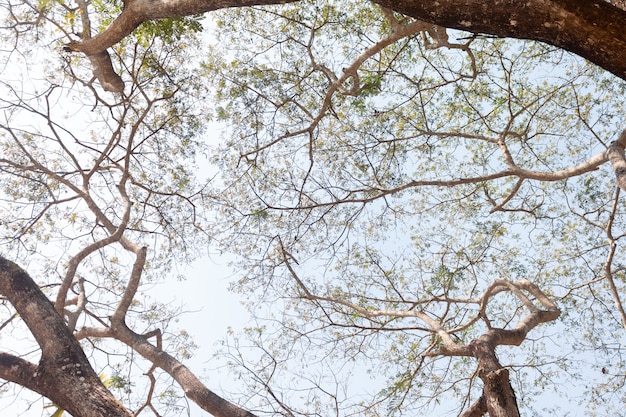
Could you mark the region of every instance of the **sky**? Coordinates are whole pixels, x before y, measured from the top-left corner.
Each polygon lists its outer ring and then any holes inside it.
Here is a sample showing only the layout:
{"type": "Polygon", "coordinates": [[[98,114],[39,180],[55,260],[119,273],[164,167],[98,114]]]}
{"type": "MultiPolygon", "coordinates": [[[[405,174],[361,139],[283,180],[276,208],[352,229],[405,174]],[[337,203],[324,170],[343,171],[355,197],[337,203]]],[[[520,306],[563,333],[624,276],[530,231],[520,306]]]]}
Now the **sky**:
{"type": "MultiPolygon", "coordinates": [[[[150,296],[157,301],[168,302],[184,311],[175,327],[186,330],[192,337],[198,348],[192,358],[184,362],[198,376],[219,394],[222,389],[234,389],[233,377],[224,367],[224,363],[214,356],[219,341],[225,337],[229,328],[236,331],[242,328],[248,320],[248,314],[241,301],[241,296],[228,291],[229,284],[233,278],[233,273],[228,266],[229,259],[224,255],[204,255],[189,265],[177,265],[170,275],[160,283],[150,288],[150,296]],[[186,280],[177,280],[178,275],[185,276],[186,280]]],[[[0,69],[0,80],[17,87],[25,87],[37,88],[37,80],[45,80],[50,57],[46,49],[35,48],[27,55],[11,54],[8,64],[0,69]]],[[[32,417],[50,414],[54,411],[47,399],[33,400],[40,397],[25,390],[20,390],[17,402],[9,394],[0,394],[0,414],[4,416],[32,417]]],[[[74,116],[89,113],[80,108],[82,104],[69,94],[57,103],[57,109],[71,119],[72,123],[82,123],[74,116]],[[79,108],[73,109],[75,103],[79,108]]],[[[32,348],[32,341],[27,338],[24,329],[23,339],[19,336],[13,340],[0,334],[0,350],[4,350],[22,353],[32,348]]],[[[207,127],[204,139],[210,142],[218,142],[220,132],[219,125],[207,127]]],[[[20,125],[29,126],[36,122],[32,118],[18,119],[12,118],[12,126],[20,125]]],[[[191,417],[209,415],[191,403],[191,417]]],[[[35,275],[35,265],[21,265],[35,275]]],[[[4,111],[0,110],[0,117],[11,117],[4,111]]],[[[53,242],[49,247],[51,253],[56,250],[53,242]]],[[[199,161],[201,166],[208,166],[206,161],[199,161]]],[[[199,176],[207,174],[200,172],[199,176]]]]}
{"type": "MultiPolygon", "coordinates": [[[[219,393],[239,388],[233,375],[222,368],[223,364],[213,356],[221,339],[225,337],[229,328],[242,329],[248,321],[249,314],[243,306],[241,296],[228,292],[228,285],[236,277],[228,266],[229,258],[215,255],[202,257],[186,267],[180,266],[164,283],[156,285],[151,291],[153,298],[162,301],[170,301],[172,305],[179,306],[186,311],[180,318],[177,327],[187,330],[199,347],[192,359],[185,361],[186,365],[204,380],[209,388],[219,393]],[[176,274],[183,274],[187,280],[176,281],[176,274]]],[[[12,78],[16,80],[22,77],[27,78],[31,76],[38,77],[45,72],[45,56],[38,55],[36,51],[30,58],[29,65],[24,65],[25,57],[17,57],[16,64],[22,65],[18,68],[3,68],[2,79],[12,78]],[[39,61],[41,65],[33,65],[39,61]]],[[[0,399],[0,414],[4,415],[37,416],[41,415],[41,405],[46,405],[46,401],[38,401],[30,408],[24,403],[16,404],[7,402],[8,398],[0,399]]],[[[209,127],[207,141],[219,141],[219,127],[209,127]]],[[[589,369],[589,381],[601,381],[601,373],[596,369],[589,369]]],[[[208,415],[192,405],[190,409],[190,416],[197,417],[208,415]]],[[[546,395],[546,403],[555,400],[548,391],[546,395]]],[[[577,415],[575,404],[572,408],[572,415],[577,415]]]]}

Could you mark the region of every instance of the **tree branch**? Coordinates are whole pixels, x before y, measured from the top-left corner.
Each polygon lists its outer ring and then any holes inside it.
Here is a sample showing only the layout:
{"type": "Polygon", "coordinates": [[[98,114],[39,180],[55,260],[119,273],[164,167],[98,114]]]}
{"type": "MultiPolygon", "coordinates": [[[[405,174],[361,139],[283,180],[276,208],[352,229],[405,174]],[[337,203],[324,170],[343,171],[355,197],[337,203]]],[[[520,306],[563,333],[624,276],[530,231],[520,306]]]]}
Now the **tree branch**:
{"type": "Polygon", "coordinates": [[[626,25],[626,12],[603,0],[529,0],[525,1],[511,0],[445,0],[433,1],[411,0],[374,0],[380,5],[420,20],[448,28],[452,28],[475,33],[481,33],[513,38],[542,41],[574,53],[590,61],[621,78],[626,80],[626,33],[623,29],[626,25]]]}
{"type": "MultiPolygon", "coordinates": [[[[381,6],[441,27],[458,29],[475,33],[484,33],[498,36],[542,41],[564,49],[587,59],[619,77],[626,80],[626,35],[623,30],[626,25],[626,11],[601,0],[534,0],[521,2],[516,0],[467,0],[462,2],[451,0],[432,2],[417,0],[374,0],[381,6]]],[[[121,14],[102,32],[90,38],[72,41],[66,45],[66,50],[85,53],[94,67],[94,72],[105,90],[121,92],[124,88],[123,82],[113,69],[107,49],[120,41],[145,21],[189,16],[229,7],[243,7],[257,5],[286,4],[297,0],[127,0],[121,14]]]]}
{"type": "Polygon", "coordinates": [[[143,336],[134,332],[123,322],[112,322],[111,329],[111,336],[131,347],[142,356],[166,372],[180,384],[184,391],[186,396],[197,404],[203,409],[216,417],[255,417],[255,415],[232,403],[219,396],[210,390],[185,366],[175,358],[159,348],[153,345],[143,336]]]}
{"type": "Polygon", "coordinates": [[[618,187],[626,192],[626,158],[624,152],[626,144],[626,128],[619,136],[618,140],[612,142],[606,152],[606,156],[610,163],[615,173],[618,187]]]}
{"type": "Polygon", "coordinates": [[[26,324],[41,348],[41,358],[37,368],[23,360],[3,354],[0,359],[5,366],[9,363],[18,365],[17,371],[12,374],[2,367],[6,371],[2,374],[11,380],[48,398],[73,415],[85,417],[130,417],[131,415],[115,398],[102,383],[90,364],[79,344],[51,303],[28,274],[14,263],[0,256],[0,293],[9,300],[26,324]],[[28,376],[23,372],[35,370],[28,376]]]}
{"type": "Polygon", "coordinates": [[[478,400],[473,403],[465,410],[458,417],[480,417],[485,415],[488,412],[486,398],[483,393],[478,400]]]}
{"type": "Polygon", "coordinates": [[[0,378],[28,388],[36,392],[41,389],[39,382],[34,376],[37,371],[37,365],[34,364],[21,358],[4,352],[0,352],[0,378]]]}

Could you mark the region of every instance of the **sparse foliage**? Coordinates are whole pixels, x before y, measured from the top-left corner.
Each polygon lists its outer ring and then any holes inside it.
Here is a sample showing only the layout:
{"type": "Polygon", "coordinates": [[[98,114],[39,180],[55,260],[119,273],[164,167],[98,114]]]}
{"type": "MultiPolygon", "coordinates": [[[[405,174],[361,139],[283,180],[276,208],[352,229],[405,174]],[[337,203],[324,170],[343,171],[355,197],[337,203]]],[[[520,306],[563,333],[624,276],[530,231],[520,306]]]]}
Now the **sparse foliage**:
{"type": "Polygon", "coordinates": [[[0,98],[0,277],[2,346],[16,346],[0,353],[0,377],[14,385],[48,398],[52,413],[68,412],[75,416],[184,415],[187,398],[215,416],[287,415],[416,415],[509,416],[567,411],[558,404],[545,402],[545,391],[575,402],[590,415],[605,415],[623,405],[626,368],[622,360],[626,314],[623,308],[625,211],[621,190],[626,189],[624,114],[625,76],[621,2],[588,1],[468,2],[440,1],[435,11],[432,2],[244,1],[41,1],[3,2],[0,98]],[[188,263],[210,247],[237,256],[238,275],[232,289],[244,294],[252,322],[247,330],[228,334],[218,355],[229,360],[242,386],[226,400],[214,392],[183,364],[195,347],[187,332],[173,328],[180,311],[150,297],[150,285],[167,280],[176,265],[188,263]],[[219,147],[208,146],[213,121],[223,126],[219,147]],[[211,158],[209,171],[196,166],[200,155],[211,158]]]}

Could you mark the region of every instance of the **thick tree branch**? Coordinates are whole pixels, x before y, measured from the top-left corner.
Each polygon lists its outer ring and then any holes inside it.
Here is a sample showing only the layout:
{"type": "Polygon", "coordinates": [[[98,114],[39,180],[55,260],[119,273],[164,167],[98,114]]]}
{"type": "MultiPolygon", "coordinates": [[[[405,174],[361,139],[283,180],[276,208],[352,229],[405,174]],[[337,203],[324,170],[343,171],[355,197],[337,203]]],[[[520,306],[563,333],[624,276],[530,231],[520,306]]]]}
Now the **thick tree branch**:
{"type": "MultiPolygon", "coordinates": [[[[484,33],[498,36],[542,41],[567,50],[585,58],[621,78],[626,79],[626,34],[623,30],[626,25],[626,11],[601,0],[532,0],[523,2],[515,0],[443,0],[437,1],[405,0],[401,1],[375,0],[381,6],[441,27],[458,29],[475,33],[484,33]]],[[[73,41],[66,45],[66,50],[85,53],[94,67],[94,73],[106,90],[120,92],[124,89],[123,81],[113,69],[107,49],[126,37],[143,22],[167,18],[178,18],[230,7],[243,7],[257,5],[284,4],[296,1],[294,0],[127,0],[121,14],[102,32],[90,38],[73,41]]]]}
{"type": "Polygon", "coordinates": [[[109,53],[106,50],[92,55],[87,55],[94,70],[94,75],[98,80],[105,91],[118,92],[123,92],[125,84],[121,77],[115,72],[109,53]]]}
{"type": "Polygon", "coordinates": [[[186,396],[197,404],[203,409],[216,417],[255,417],[255,415],[222,398],[210,390],[184,365],[172,356],[148,342],[146,337],[134,332],[122,321],[112,322],[111,335],[122,342],[131,347],[142,356],[172,376],[184,390],[186,396]]]}
{"type": "Polygon", "coordinates": [[[29,328],[41,349],[41,358],[37,368],[27,376],[24,371],[33,371],[33,365],[29,365],[26,361],[5,354],[0,357],[0,371],[2,376],[48,398],[73,415],[84,417],[130,417],[131,415],[115,398],[102,383],[90,364],[79,344],[65,324],[63,319],[57,312],[52,304],[25,271],[12,262],[0,257],[0,294],[9,300],[29,328]],[[6,371],[6,367],[10,362],[18,367],[13,374],[6,371]]]}
{"type": "Polygon", "coordinates": [[[97,54],[112,46],[127,36],[143,22],[167,18],[179,18],[231,7],[243,7],[260,5],[283,4],[294,2],[296,0],[127,0],[122,13],[102,32],[88,39],[73,43],[72,50],[82,52],[89,56],[97,54]]]}
{"type": "Polygon", "coordinates": [[[0,378],[17,384],[21,386],[27,387],[32,390],[37,392],[42,389],[40,382],[34,376],[37,371],[37,365],[34,364],[21,358],[4,352],[0,352],[0,378]]]}
{"type": "Polygon", "coordinates": [[[124,4],[124,8],[121,14],[103,31],[95,36],[70,42],[64,47],[65,51],[82,52],[88,57],[93,67],[95,76],[106,91],[123,92],[124,88],[124,82],[114,69],[107,49],[114,45],[130,34],[143,22],[169,18],[179,18],[203,13],[229,7],[240,7],[270,4],[281,4],[288,3],[295,0],[178,0],[126,0],[124,4]]]}
{"type": "Polygon", "coordinates": [[[114,313],[111,317],[111,321],[115,322],[123,320],[135,296],[140,284],[141,278],[145,264],[147,255],[147,247],[142,247],[140,251],[136,255],[136,259],[132,269],[130,278],[123,295],[114,313]]]}
{"type": "Polygon", "coordinates": [[[473,403],[465,410],[458,417],[479,417],[483,416],[488,412],[486,398],[483,393],[480,398],[473,403]]]}
{"type": "Polygon", "coordinates": [[[602,0],[529,0],[525,1],[513,0],[443,0],[433,1],[411,0],[374,0],[380,5],[415,18],[448,28],[452,28],[477,33],[489,34],[498,36],[541,41],[561,48],[583,57],[621,78],[626,80],[626,33],[623,29],[626,25],[626,12],[602,0]]]}
{"type": "MultiPolygon", "coordinates": [[[[559,317],[560,311],[554,302],[549,298],[534,284],[527,280],[512,282],[504,280],[495,280],[485,291],[479,302],[480,306],[479,312],[464,325],[455,329],[445,329],[443,321],[431,317],[413,306],[408,309],[378,309],[362,306],[340,296],[329,295],[325,296],[315,295],[302,281],[291,264],[292,256],[280,241],[284,264],[296,282],[302,298],[316,302],[323,302],[345,307],[368,319],[381,316],[398,318],[414,317],[423,321],[441,340],[441,344],[437,350],[426,350],[422,356],[472,356],[478,361],[478,374],[484,384],[483,396],[461,415],[465,417],[481,416],[488,412],[491,417],[519,417],[519,412],[514,391],[509,381],[509,371],[501,365],[495,352],[496,347],[500,345],[520,345],[526,338],[529,332],[541,323],[552,321],[559,317]],[[481,318],[486,318],[486,308],[492,297],[504,291],[508,291],[514,294],[522,305],[528,310],[528,314],[520,319],[514,329],[492,328],[476,339],[465,345],[457,343],[450,335],[459,329],[466,328],[475,323],[481,318]],[[532,296],[533,300],[527,294],[532,296]]],[[[467,303],[475,303],[475,299],[468,299],[467,303]]]]}

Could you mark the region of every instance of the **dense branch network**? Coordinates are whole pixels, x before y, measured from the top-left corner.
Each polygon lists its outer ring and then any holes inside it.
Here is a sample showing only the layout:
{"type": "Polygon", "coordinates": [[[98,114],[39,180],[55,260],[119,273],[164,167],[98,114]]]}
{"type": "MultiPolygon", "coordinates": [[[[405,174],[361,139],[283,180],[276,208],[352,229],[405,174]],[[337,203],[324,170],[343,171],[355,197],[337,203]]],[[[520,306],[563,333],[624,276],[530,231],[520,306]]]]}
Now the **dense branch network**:
{"type": "MultiPolygon", "coordinates": [[[[379,0],[380,5],[423,21],[445,28],[453,28],[476,33],[485,33],[499,36],[543,41],[573,52],[606,69],[621,78],[626,78],[625,55],[626,39],[621,28],[626,25],[626,12],[602,0],[578,2],[563,0],[520,2],[514,0],[506,1],[476,1],[460,3],[453,0],[434,2],[410,1],[399,3],[391,1],[379,0]]],[[[113,69],[107,49],[126,37],[144,21],[189,16],[229,7],[239,7],[290,3],[295,0],[235,0],[229,1],[199,0],[158,1],[130,0],[125,2],[122,13],[103,31],[92,37],[86,35],[83,39],[75,40],[67,44],[66,50],[84,53],[90,60],[94,68],[94,73],[106,90],[120,92],[124,90],[124,84],[120,77],[113,69]]]]}
{"type": "MultiPolygon", "coordinates": [[[[514,125],[516,121],[524,118],[524,111],[529,113],[528,119],[532,120],[540,111],[544,111],[548,118],[556,117],[543,108],[547,97],[558,96],[562,90],[575,89],[579,79],[572,77],[573,81],[567,79],[553,90],[549,89],[542,90],[546,95],[523,96],[524,89],[514,90],[510,67],[504,68],[505,76],[500,80],[505,99],[509,99],[502,121],[488,119],[491,112],[496,113],[493,103],[499,98],[491,89],[483,93],[493,100],[481,114],[480,100],[472,116],[458,122],[461,127],[457,130],[445,129],[436,130],[425,127],[417,128],[403,136],[382,132],[378,137],[376,127],[385,123],[385,114],[395,111],[395,103],[386,107],[377,103],[368,108],[369,103],[357,102],[366,109],[353,118],[350,111],[358,112],[361,108],[352,109],[347,106],[339,107],[359,91],[360,81],[376,65],[366,67],[364,63],[381,52],[384,48],[376,49],[372,47],[363,49],[364,52],[343,66],[343,72],[335,71],[322,64],[323,56],[318,58],[312,45],[298,40],[296,44],[305,50],[311,70],[322,74],[327,84],[315,93],[315,97],[319,99],[319,105],[313,114],[310,110],[301,118],[286,116],[284,121],[278,116],[289,99],[293,103],[299,98],[295,93],[283,102],[280,95],[272,96],[270,88],[262,90],[262,83],[255,84],[249,80],[271,80],[271,77],[263,78],[237,79],[237,74],[230,74],[225,77],[244,90],[250,85],[248,89],[252,98],[247,103],[255,103],[254,99],[265,102],[270,109],[276,111],[265,120],[261,113],[251,109],[249,115],[263,121],[271,119],[264,127],[248,131],[241,129],[241,138],[247,133],[255,140],[250,143],[240,154],[245,166],[242,170],[245,174],[236,177],[239,182],[242,178],[249,179],[250,188],[261,203],[261,207],[269,213],[276,212],[276,223],[287,223],[281,234],[262,228],[271,221],[264,218],[265,212],[255,208],[250,218],[258,219],[259,231],[258,236],[267,237],[268,246],[280,240],[281,266],[286,268],[298,293],[290,296],[308,301],[319,311],[319,318],[326,326],[353,330],[357,332],[402,331],[429,332],[437,336],[439,341],[422,353],[425,357],[448,356],[468,356],[476,358],[482,371],[478,373],[484,384],[483,395],[463,413],[463,417],[482,415],[487,412],[491,415],[519,415],[509,380],[508,370],[499,363],[495,353],[495,345],[519,345],[538,324],[556,321],[560,313],[555,303],[542,291],[528,280],[513,282],[497,280],[477,299],[452,299],[446,295],[416,300],[399,295],[397,299],[389,294],[383,284],[370,277],[368,281],[360,275],[366,267],[359,264],[363,259],[351,253],[346,258],[353,256],[355,260],[356,277],[337,276],[337,288],[316,292],[313,288],[334,285],[333,277],[322,277],[309,287],[298,275],[292,266],[298,263],[289,251],[302,249],[300,227],[304,229],[317,221],[324,226],[334,223],[348,224],[340,233],[348,234],[359,227],[359,223],[353,228],[350,222],[361,214],[360,209],[378,200],[382,208],[388,203],[387,196],[398,195],[409,189],[431,187],[438,190],[457,188],[471,189],[465,196],[460,193],[459,201],[481,188],[482,184],[496,183],[500,179],[512,178],[506,184],[513,184],[510,188],[502,187],[499,198],[493,198],[488,186],[483,187],[487,200],[493,207],[491,213],[509,210],[508,204],[513,201],[525,184],[562,182],[577,183],[575,178],[599,169],[600,165],[610,162],[617,181],[611,179],[610,184],[617,184],[620,188],[624,188],[624,132],[617,135],[618,139],[607,145],[606,137],[614,134],[596,136],[601,151],[590,157],[588,151],[568,167],[558,152],[541,153],[541,147],[548,141],[535,145],[532,140],[539,136],[562,135],[569,144],[575,140],[559,130],[564,126],[554,127],[554,132],[536,127],[531,123],[514,125]],[[461,154],[471,160],[474,167],[485,174],[472,176],[464,175],[452,168],[445,172],[448,176],[440,174],[448,161],[441,157],[432,167],[425,168],[414,175],[415,180],[398,181],[399,176],[391,177],[392,181],[380,180],[377,170],[381,167],[373,162],[376,148],[388,145],[391,150],[394,145],[422,141],[427,145],[417,149],[415,160],[428,162],[428,156],[418,159],[438,146],[437,140],[441,139],[441,148],[448,146],[453,149],[451,157],[461,154]],[[527,314],[519,319],[516,326],[499,328],[492,326],[485,307],[494,301],[494,295],[505,292],[513,293],[521,309],[526,308],[527,314]],[[445,322],[439,317],[433,318],[422,305],[448,313],[447,306],[458,305],[478,305],[478,313],[473,315],[462,324],[450,327],[453,319],[445,322]],[[292,166],[287,174],[281,177],[282,172],[270,164],[280,164],[282,158],[273,159],[272,149],[284,158],[285,154],[299,162],[298,157],[293,155],[302,149],[302,160],[308,158],[309,167],[297,172],[292,166]],[[348,152],[341,154],[343,148],[358,149],[353,153],[363,157],[364,164],[346,175],[347,180],[343,183],[333,178],[327,182],[327,172],[339,172],[355,160],[348,152]],[[470,328],[483,324],[488,330],[468,343],[461,343],[455,336],[470,328]],[[474,149],[479,149],[489,156],[488,162],[468,152],[464,154],[463,144],[468,142],[479,143],[474,149]],[[285,218],[285,213],[292,215],[294,211],[302,211],[302,222],[293,227],[285,218]],[[510,413],[499,413],[489,408],[499,401],[502,395],[502,404],[510,404],[510,413]],[[328,214],[333,210],[340,211],[344,209],[343,214],[352,210],[353,215],[347,220],[338,216],[339,220],[328,214]],[[325,158],[330,150],[337,151],[345,160],[335,163],[337,159],[325,158]],[[422,322],[418,325],[413,322],[405,326],[396,324],[407,317],[417,319],[422,322]],[[480,135],[470,123],[477,120],[477,125],[490,132],[480,135]],[[363,294],[349,286],[360,279],[368,284],[359,284],[363,294]],[[367,118],[378,119],[380,123],[375,122],[358,124],[367,118]],[[275,132],[280,130],[286,132],[281,135],[263,134],[267,131],[275,132]],[[376,302],[394,306],[395,308],[377,307],[376,302]],[[272,187],[265,187],[262,178],[271,182],[272,187]],[[346,119],[347,128],[342,130],[342,118],[346,119]],[[312,174],[314,164],[318,167],[317,176],[312,174]],[[509,103],[516,100],[519,110],[509,103]],[[351,142],[345,138],[355,132],[351,142]],[[343,282],[348,282],[348,289],[344,289],[343,282]],[[322,125],[326,118],[330,120],[327,125],[322,125]],[[492,165],[488,163],[497,159],[498,163],[492,165]],[[549,169],[553,165],[558,165],[558,169],[549,169]],[[378,288],[380,294],[369,287],[378,288]],[[356,176],[361,172],[367,172],[362,176],[356,176]],[[426,179],[418,179],[421,173],[426,179]],[[470,184],[476,187],[461,187],[470,184]],[[407,307],[403,309],[396,307],[398,305],[407,307]],[[433,305],[444,305],[438,309],[433,305]],[[335,320],[338,316],[345,320],[335,320]],[[283,245],[282,241],[291,243],[283,245]],[[262,235],[267,230],[267,236],[262,235]],[[274,124],[276,119],[281,121],[274,124]],[[291,128],[298,125],[298,129],[291,128]]],[[[615,272],[613,257],[616,249],[613,238],[607,233],[611,246],[605,266],[606,274],[594,282],[602,280],[609,283],[620,317],[624,317],[622,304],[612,276],[615,272]]],[[[440,32],[431,33],[423,22],[412,22],[416,30],[410,31],[410,36],[420,33],[439,40],[438,45],[446,46],[446,37],[440,32]]],[[[384,13],[392,28],[391,33],[396,33],[407,22],[399,20],[387,9],[384,13]]],[[[579,106],[573,111],[587,132],[595,133],[579,106]]],[[[526,211],[539,219],[557,215],[532,209],[526,211]]],[[[448,226],[456,233],[462,228],[461,220],[454,219],[448,226]]],[[[444,114],[447,107],[434,105],[434,120],[442,118],[437,112],[444,114]]],[[[404,90],[397,94],[407,101],[418,94],[404,90]]],[[[345,250],[340,244],[329,243],[329,252],[345,250]]],[[[438,194],[433,205],[437,210],[444,205],[438,194]]],[[[393,72],[379,63],[377,70],[381,73],[393,72]]],[[[372,221],[373,226],[366,233],[376,234],[377,221],[372,221]]],[[[350,267],[337,266],[345,275],[350,275],[350,267]]],[[[430,43],[424,42],[425,49],[431,50],[437,42],[430,43]]],[[[411,118],[398,111],[401,122],[411,118]]],[[[471,56],[471,49],[467,43],[462,50],[471,56]]],[[[382,45],[386,40],[383,35],[381,42],[372,41],[373,45],[382,45]]],[[[617,211],[616,199],[611,220],[617,211]]],[[[386,276],[383,271],[380,278],[383,283],[386,276]]],[[[416,189],[417,200],[423,195],[416,189]]],[[[415,74],[401,74],[408,79],[415,74]]],[[[299,80],[294,90],[305,82],[299,80]]],[[[302,104],[310,97],[303,95],[302,104]]],[[[411,85],[420,88],[419,81],[411,85]]],[[[478,75],[474,70],[474,75],[467,78],[472,79],[478,75]]],[[[405,201],[400,201],[398,212],[405,201]]],[[[525,211],[518,207],[510,210],[525,211]]],[[[610,230],[612,219],[606,227],[610,230]]],[[[384,90],[380,97],[387,97],[384,90]]],[[[373,210],[376,216],[384,216],[373,210]]],[[[392,207],[388,212],[380,211],[386,214],[393,211],[392,207]]],[[[558,149],[563,143],[553,146],[558,149]]],[[[622,268],[618,266],[617,270],[622,273],[622,268]]],[[[472,84],[469,88],[479,88],[472,84]]],[[[473,104],[468,100],[468,108],[473,104]]],[[[599,222],[593,227],[601,227],[599,222]]],[[[422,194],[429,194],[430,189],[422,194]]],[[[367,241],[368,235],[362,238],[367,241]]],[[[416,121],[413,126],[419,126],[416,121]]],[[[407,112],[411,116],[416,114],[407,112]]]]}
{"type": "MultiPolygon", "coordinates": [[[[169,224],[162,219],[165,202],[169,199],[179,200],[195,211],[193,197],[187,197],[188,190],[173,183],[162,184],[142,175],[137,168],[137,160],[154,153],[143,148],[155,145],[143,137],[147,129],[154,138],[165,125],[158,123],[156,129],[151,128],[149,119],[164,98],[153,92],[140,91],[140,96],[147,102],[124,101],[118,117],[119,128],[107,133],[100,142],[83,141],[82,137],[56,123],[52,102],[59,89],[56,85],[42,95],[45,104],[42,111],[30,106],[28,101],[18,96],[12,104],[9,97],[0,98],[2,105],[10,104],[15,113],[21,111],[30,116],[31,125],[23,127],[7,117],[0,125],[9,152],[0,159],[0,171],[9,178],[27,179],[27,185],[40,184],[45,193],[40,204],[17,198],[13,205],[29,208],[34,219],[23,225],[12,219],[3,219],[7,227],[2,239],[20,243],[36,230],[43,230],[43,219],[52,219],[49,233],[55,233],[55,224],[78,230],[75,237],[62,231],[69,248],[74,244],[80,248],[67,258],[67,266],[58,286],[54,306],[28,274],[11,261],[0,257],[0,295],[15,308],[15,316],[24,321],[39,345],[42,359],[36,364],[7,353],[0,354],[0,378],[13,382],[49,398],[59,407],[77,416],[94,417],[132,415],[115,398],[94,370],[77,340],[104,339],[114,340],[136,351],[152,364],[153,370],[148,376],[154,386],[153,368],[160,368],[172,377],[191,400],[213,415],[227,417],[252,417],[251,413],[217,395],[206,387],[181,361],[163,350],[159,328],[143,335],[131,330],[139,304],[136,296],[145,277],[149,248],[139,242],[147,225],[153,222],[159,225],[158,233],[169,233],[169,224]],[[119,246],[133,260],[127,276],[117,288],[107,287],[107,264],[100,275],[92,266],[95,253],[105,257],[119,246]],[[67,204],[74,204],[72,214],[61,217],[67,204]],[[156,346],[148,340],[157,335],[156,346]],[[106,298],[115,291],[117,298],[106,298]]],[[[187,218],[195,228],[196,218],[194,212],[187,218]]],[[[153,408],[150,394],[143,406],[153,408]]],[[[141,169],[150,170],[146,159],[141,169]]],[[[173,93],[169,90],[164,97],[171,98],[173,93]]],[[[170,114],[176,114],[176,109],[170,108],[170,114]]]]}
{"type": "MultiPolygon", "coordinates": [[[[112,398],[91,368],[75,339],[107,338],[123,342],[151,362],[150,389],[142,409],[149,407],[154,387],[154,369],[158,366],[172,376],[191,399],[216,416],[252,417],[251,413],[211,392],[185,365],[163,350],[159,328],[140,335],[126,322],[146,269],[149,248],[128,236],[137,227],[132,214],[138,203],[148,208],[154,196],[171,197],[193,206],[192,198],[174,191],[163,191],[145,183],[130,167],[139,153],[137,141],[160,141],[150,133],[140,140],[138,127],[158,100],[149,100],[145,108],[136,114],[139,121],[125,131],[127,113],[117,121],[120,125],[88,169],[78,155],[68,150],[49,114],[37,114],[47,119],[53,132],[49,139],[57,143],[72,166],[72,170],[55,171],[30,149],[26,134],[5,123],[0,126],[19,151],[21,158],[1,157],[1,171],[42,183],[51,180],[65,189],[67,194],[43,205],[21,232],[25,234],[54,207],[80,200],[87,208],[95,226],[88,234],[91,241],[70,257],[53,306],[24,272],[8,260],[0,259],[0,291],[12,304],[28,325],[43,351],[39,365],[8,354],[0,354],[0,376],[47,396],[76,415],[84,415],[79,407],[102,401],[107,411],[95,415],[129,415],[112,398]],[[132,257],[132,265],[109,315],[95,314],[85,278],[78,271],[92,255],[118,245],[132,257]],[[68,377],[72,386],[88,383],[99,400],[78,398],[85,393],[77,389],[74,397],[49,391],[36,376],[41,373],[57,381],[68,377]],[[94,178],[101,174],[115,202],[105,206],[93,190],[94,178]],[[92,317],[99,325],[79,326],[81,317],[92,317]],[[131,190],[148,195],[143,202],[132,201],[131,190]],[[52,375],[50,366],[67,372],[52,375]],[[57,339],[46,336],[52,330],[60,335],[57,339]],[[68,351],[60,353],[60,346],[70,346],[68,351]],[[68,369],[67,361],[78,364],[68,369]],[[119,410],[112,414],[107,406],[119,410]]],[[[313,71],[322,74],[327,82],[316,113],[309,111],[304,104],[297,104],[311,116],[301,129],[279,135],[240,156],[253,166],[263,152],[292,138],[305,137],[310,167],[300,184],[294,184],[300,196],[296,208],[303,211],[347,204],[365,204],[418,187],[449,187],[484,183],[509,177],[518,180],[505,197],[493,198],[484,188],[494,212],[506,209],[526,181],[554,182],[589,173],[608,161],[612,165],[619,187],[626,191],[626,130],[602,152],[569,168],[551,171],[525,169],[512,150],[511,142],[518,138],[512,128],[492,136],[424,128],[410,138],[393,138],[398,142],[419,138],[455,138],[483,143],[497,151],[506,168],[483,175],[401,181],[392,184],[382,181],[362,182],[362,187],[329,192],[330,201],[316,200],[304,190],[315,162],[316,129],[327,119],[338,118],[332,104],[337,97],[358,97],[366,90],[361,78],[363,64],[397,42],[421,36],[425,49],[449,48],[463,51],[470,63],[470,75],[461,74],[451,82],[477,77],[476,60],[470,47],[474,37],[464,44],[450,43],[445,27],[466,31],[541,40],[581,54],[625,79],[626,73],[620,45],[626,45],[623,33],[625,15],[604,2],[551,1],[547,2],[476,2],[461,9],[457,1],[437,1],[439,9],[427,2],[379,2],[392,31],[363,50],[342,72],[335,72],[317,60],[309,44],[308,57],[313,71]],[[400,19],[394,12],[402,12],[419,20],[400,19]],[[531,22],[529,8],[539,13],[531,22]]],[[[509,383],[508,370],[500,364],[494,350],[500,345],[520,345],[537,325],[558,319],[560,312],[553,301],[528,279],[515,282],[501,279],[492,282],[479,298],[453,298],[446,295],[392,301],[407,308],[366,308],[348,297],[315,293],[301,280],[294,267],[295,259],[281,243],[282,261],[299,290],[298,297],[321,307],[366,318],[375,328],[388,319],[416,318],[422,324],[410,328],[433,335],[435,341],[422,353],[422,357],[463,356],[476,358],[484,385],[483,394],[462,416],[498,415],[494,401],[516,410],[515,397],[509,383]],[[502,293],[512,293],[519,307],[527,310],[514,327],[493,327],[486,306],[502,293]],[[422,305],[474,305],[477,313],[452,327],[427,312],[422,305]],[[464,344],[453,336],[479,325],[488,330],[464,344]]],[[[177,18],[227,7],[290,3],[290,1],[169,1],[127,0],[120,15],[102,33],[92,34],[87,1],[78,1],[84,32],[66,45],[68,51],[84,53],[89,59],[97,79],[106,91],[124,92],[124,80],[114,69],[108,49],[134,31],[142,22],[163,18],[177,18]]],[[[626,318],[614,277],[617,240],[611,230],[617,210],[617,192],[609,223],[605,229],[610,250],[605,263],[605,275],[624,327],[626,318]]],[[[295,207],[268,203],[266,208],[284,212],[295,207]]],[[[162,216],[154,222],[164,229],[170,225],[162,216]]],[[[288,408],[267,388],[284,410],[288,408]]],[[[158,99],[165,101],[171,99],[173,92],[158,99]]],[[[134,85],[142,96],[148,97],[140,86],[134,85]]],[[[71,140],[83,144],[75,135],[71,140]]]]}
{"type": "MultiPolygon", "coordinates": [[[[471,299],[449,299],[445,295],[424,300],[414,301],[403,299],[394,302],[409,305],[405,310],[391,309],[377,310],[376,308],[361,306],[347,298],[341,298],[334,295],[319,295],[312,292],[298,275],[292,264],[296,260],[280,243],[284,264],[299,288],[302,298],[319,305],[320,309],[324,310],[323,304],[328,305],[331,310],[342,306],[349,310],[343,314],[349,317],[357,314],[379,326],[381,331],[385,330],[385,321],[381,324],[374,321],[378,318],[396,319],[413,317],[420,320],[427,326],[422,330],[432,332],[440,342],[432,344],[422,353],[422,357],[453,356],[465,356],[475,358],[478,364],[478,374],[484,383],[483,393],[479,399],[460,415],[464,417],[481,416],[488,412],[490,416],[519,416],[516,398],[510,383],[508,370],[500,364],[495,352],[496,347],[504,345],[519,346],[538,325],[554,321],[560,316],[560,310],[552,300],[534,284],[527,280],[512,282],[500,279],[493,281],[480,297],[471,299]],[[501,328],[493,327],[487,313],[487,307],[493,297],[504,292],[511,292],[528,312],[513,328],[501,328]],[[477,314],[453,329],[447,329],[443,322],[420,309],[421,304],[431,305],[435,303],[479,305],[477,314]],[[488,331],[466,344],[462,344],[451,337],[456,333],[460,333],[474,326],[482,320],[488,331]]],[[[337,324],[331,321],[330,325],[337,324]]]]}

